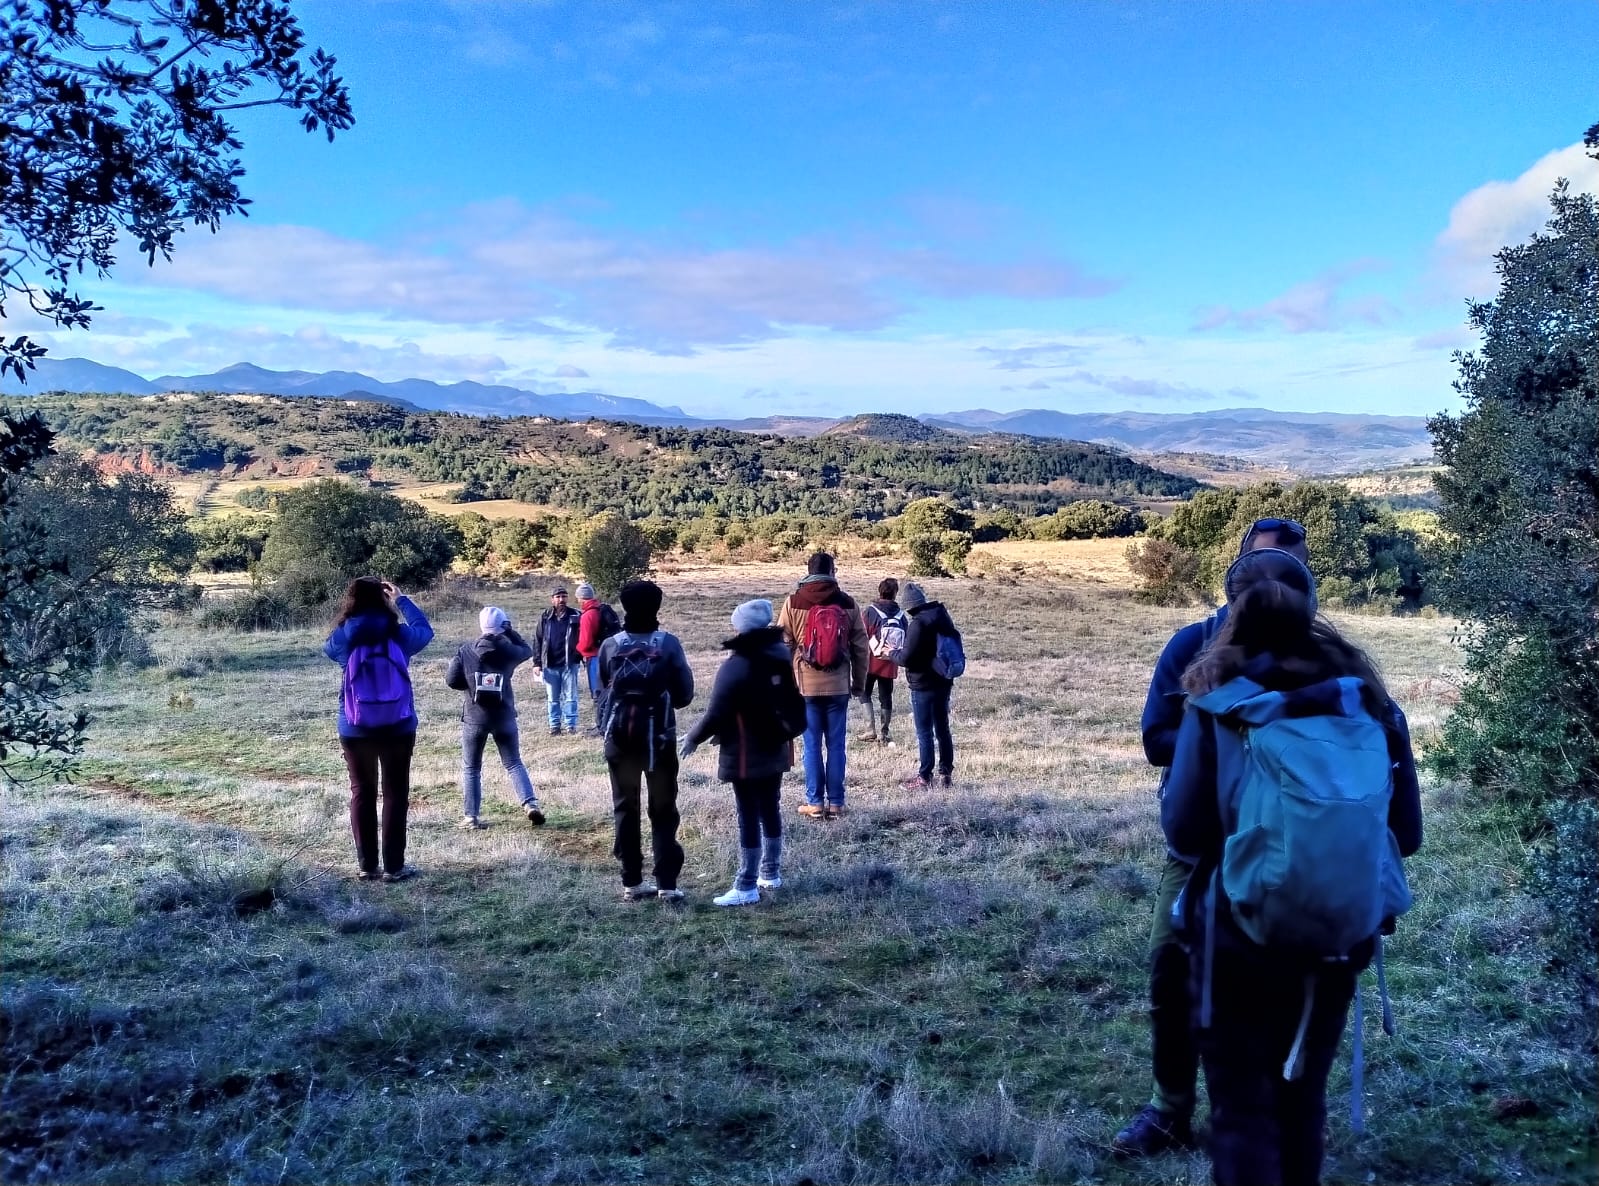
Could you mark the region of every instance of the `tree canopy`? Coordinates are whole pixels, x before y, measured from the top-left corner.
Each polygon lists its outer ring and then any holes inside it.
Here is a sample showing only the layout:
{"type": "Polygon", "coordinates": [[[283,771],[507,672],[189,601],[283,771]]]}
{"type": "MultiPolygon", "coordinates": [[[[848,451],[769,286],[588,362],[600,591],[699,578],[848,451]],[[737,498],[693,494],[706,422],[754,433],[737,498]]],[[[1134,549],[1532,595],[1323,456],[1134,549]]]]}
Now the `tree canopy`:
{"type": "MultiPolygon", "coordinates": [[[[303,32],[282,0],[3,0],[0,4],[0,281],[0,318],[8,296],[20,297],[37,313],[64,328],[87,328],[96,306],[73,290],[77,274],[108,275],[124,238],[151,262],[171,257],[175,235],[188,224],[215,231],[224,217],[248,212],[239,182],[244,173],[230,113],[254,106],[281,106],[297,111],[306,130],[324,129],[329,138],[354,124],[347,89],[334,71],[335,59],[318,48],[306,56],[303,32]]],[[[22,376],[44,349],[24,336],[0,344],[0,372],[22,376]]]]}

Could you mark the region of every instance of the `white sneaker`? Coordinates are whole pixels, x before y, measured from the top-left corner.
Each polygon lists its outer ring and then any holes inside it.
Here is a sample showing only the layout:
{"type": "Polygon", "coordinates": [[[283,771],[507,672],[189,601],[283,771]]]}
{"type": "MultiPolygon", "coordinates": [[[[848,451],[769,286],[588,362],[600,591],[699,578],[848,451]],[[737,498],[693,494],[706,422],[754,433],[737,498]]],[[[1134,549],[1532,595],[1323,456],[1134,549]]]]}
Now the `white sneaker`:
{"type": "Polygon", "coordinates": [[[713,902],[715,906],[724,907],[744,906],[758,903],[760,899],[759,891],[755,889],[747,890],[741,890],[735,887],[725,893],[714,898],[713,902]]]}
{"type": "Polygon", "coordinates": [[[781,876],[780,875],[770,878],[757,878],[757,887],[760,889],[774,889],[781,888],[783,882],[781,876]]]}
{"type": "Polygon", "coordinates": [[[669,903],[679,903],[683,901],[685,896],[681,889],[673,888],[663,888],[658,890],[656,895],[658,900],[669,903]]]}
{"type": "Polygon", "coordinates": [[[456,825],[458,829],[465,830],[477,830],[482,828],[483,826],[475,816],[464,816],[460,822],[456,825]]]}

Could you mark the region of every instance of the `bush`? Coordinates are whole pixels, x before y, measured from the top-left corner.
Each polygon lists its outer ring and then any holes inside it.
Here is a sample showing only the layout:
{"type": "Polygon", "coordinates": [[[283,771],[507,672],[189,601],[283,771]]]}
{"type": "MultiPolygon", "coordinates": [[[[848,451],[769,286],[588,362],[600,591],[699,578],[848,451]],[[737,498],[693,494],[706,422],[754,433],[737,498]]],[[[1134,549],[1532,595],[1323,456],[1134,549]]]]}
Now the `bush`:
{"type": "Polygon", "coordinates": [[[1139,599],[1158,605],[1187,605],[1202,594],[1199,584],[1200,558],[1192,552],[1166,539],[1152,537],[1128,546],[1126,556],[1129,567],[1140,583],[1139,599]]]}
{"type": "Polygon", "coordinates": [[[941,537],[940,559],[950,573],[965,573],[967,558],[973,546],[973,537],[970,532],[958,531],[945,531],[941,537]]]}
{"type": "Polygon", "coordinates": [[[906,572],[911,576],[943,576],[947,574],[941,562],[943,539],[941,535],[922,534],[910,537],[906,541],[906,547],[910,557],[906,572]]]}
{"type": "Polygon", "coordinates": [[[615,595],[624,583],[648,573],[652,548],[641,530],[620,514],[609,513],[596,517],[583,527],[569,553],[570,560],[596,589],[608,595],[615,595]]]}
{"type": "Polygon", "coordinates": [[[365,490],[338,479],[326,479],[283,493],[278,499],[278,514],[262,556],[261,569],[269,575],[286,575],[292,570],[322,579],[331,576],[335,585],[361,575],[381,576],[407,588],[430,586],[448,568],[464,540],[458,527],[410,502],[381,491],[365,490]]]}
{"type": "Polygon", "coordinates": [[[1052,540],[1124,537],[1133,535],[1143,527],[1143,522],[1137,514],[1123,507],[1097,500],[1082,500],[1072,503],[1051,515],[1035,519],[1028,527],[1033,539],[1052,540]]]}
{"type": "Polygon", "coordinates": [[[1599,809],[1590,801],[1566,800],[1553,803],[1545,810],[1547,836],[1534,850],[1530,872],[1530,887],[1548,904],[1555,929],[1557,949],[1570,966],[1592,977],[1599,952],[1599,809]]]}
{"type": "Polygon", "coordinates": [[[195,565],[203,571],[213,573],[247,571],[261,559],[270,529],[269,523],[263,519],[240,515],[224,515],[216,518],[191,521],[191,531],[196,542],[195,565]]]}

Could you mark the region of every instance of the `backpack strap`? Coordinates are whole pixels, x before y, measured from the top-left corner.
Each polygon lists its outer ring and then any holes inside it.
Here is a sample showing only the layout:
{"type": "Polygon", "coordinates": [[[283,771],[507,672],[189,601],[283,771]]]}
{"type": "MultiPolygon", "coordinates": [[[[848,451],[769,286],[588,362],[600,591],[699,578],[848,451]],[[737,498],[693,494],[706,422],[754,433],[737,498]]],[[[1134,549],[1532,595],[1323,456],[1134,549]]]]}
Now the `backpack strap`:
{"type": "Polygon", "coordinates": [[[1304,1058],[1304,1043],[1314,1003],[1314,997],[1317,977],[1314,971],[1307,971],[1304,976],[1304,996],[1301,1014],[1292,1045],[1283,1067],[1282,1076],[1285,1081],[1296,1081],[1303,1072],[1304,1058]]]}

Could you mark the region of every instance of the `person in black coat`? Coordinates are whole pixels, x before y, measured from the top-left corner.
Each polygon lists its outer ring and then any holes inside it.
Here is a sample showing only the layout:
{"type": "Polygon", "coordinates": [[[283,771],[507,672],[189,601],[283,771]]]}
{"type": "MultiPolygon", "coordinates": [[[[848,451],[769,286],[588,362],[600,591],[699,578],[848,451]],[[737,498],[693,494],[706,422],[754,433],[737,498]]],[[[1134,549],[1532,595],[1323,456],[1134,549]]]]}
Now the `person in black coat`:
{"type": "Polygon", "coordinates": [[[778,802],[782,775],[794,765],[793,738],[805,728],[805,705],[793,673],[790,653],[779,627],[774,626],[771,602],[757,600],[741,604],[731,615],[736,634],[722,644],[731,653],[719,669],[707,711],[684,738],[680,753],[686,758],[707,738],[719,746],[718,778],[733,785],[740,835],[741,864],[731,890],[713,900],[716,905],[726,907],[757,903],[760,890],[781,887],[782,826],[778,802]]]}
{"type": "Polygon", "coordinates": [[[913,581],[904,587],[900,603],[907,616],[904,669],[911,694],[913,720],[918,739],[919,769],[917,775],[902,784],[907,790],[925,789],[931,785],[934,769],[934,750],[936,738],[940,784],[947,788],[952,784],[954,749],[949,720],[949,713],[953,681],[939,674],[934,667],[940,635],[961,636],[941,602],[927,600],[924,590],[913,581]]]}
{"type": "Polygon", "coordinates": [[[533,657],[533,648],[516,632],[504,610],[490,605],[480,612],[481,637],[460,647],[445,673],[448,687],[464,692],[462,715],[462,787],[464,816],[459,826],[466,829],[480,828],[482,758],[487,739],[492,736],[521,806],[534,827],[545,823],[533,785],[520,756],[518,724],[512,681],[515,668],[533,657]]]}

